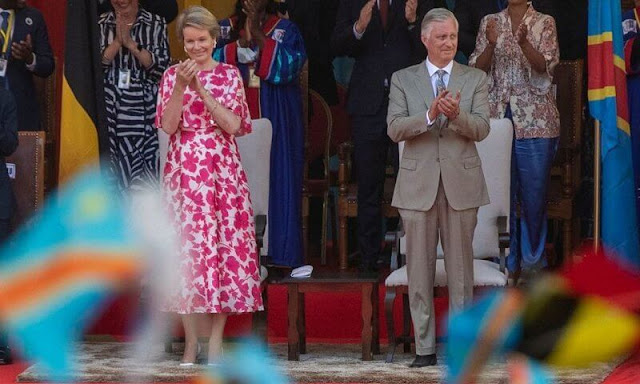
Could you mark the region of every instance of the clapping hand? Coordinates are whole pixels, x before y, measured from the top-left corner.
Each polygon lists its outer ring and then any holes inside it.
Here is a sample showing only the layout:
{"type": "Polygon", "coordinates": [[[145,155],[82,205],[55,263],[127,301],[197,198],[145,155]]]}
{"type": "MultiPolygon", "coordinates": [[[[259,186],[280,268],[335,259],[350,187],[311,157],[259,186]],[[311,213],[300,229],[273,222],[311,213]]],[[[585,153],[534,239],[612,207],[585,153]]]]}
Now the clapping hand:
{"type": "Polygon", "coordinates": [[[405,7],[405,17],[407,21],[407,22],[411,24],[415,22],[417,17],[416,13],[417,9],[417,0],[407,0],[405,7]]]}
{"type": "Polygon", "coordinates": [[[490,45],[497,45],[498,33],[497,23],[495,19],[490,19],[488,22],[486,29],[486,36],[487,40],[490,45]]]}
{"type": "MultiPolygon", "coordinates": [[[[188,86],[190,86],[196,90],[198,89],[193,86],[193,79],[198,77],[196,75],[198,71],[197,68],[197,63],[191,59],[187,59],[179,63],[177,68],[176,75],[176,84],[180,86],[185,89],[188,86]]],[[[199,84],[199,81],[196,82],[199,84]]]]}
{"type": "Polygon", "coordinates": [[[527,38],[528,30],[527,26],[525,23],[521,23],[518,28],[516,33],[516,37],[518,44],[522,47],[528,42],[527,38]]]}
{"type": "Polygon", "coordinates": [[[23,61],[27,64],[32,64],[33,60],[33,51],[32,42],[30,34],[27,34],[26,39],[19,42],[13,42],[11,48],[13,58],[19,60],[23,61]]]}
{"type": "Polygon", "coordinates": [[[457,92],[454,98],[448,91],[446,96],[441,98],[438,106],[440,111],[451,121],[455,120],[459,114],[460,111],[459,104],[461,96],[460,91],[457,92]]]}
{"type": "Polygon", "coordinates": [[[125,20],[125,16],[121,14],[116,14],[116,39],[121,45],[130,50],[136,47],[136,44],[131,37],[131,33],[130,33],[133,23],[129,23],[125,20]]]}
{"type": "Polygon", "coordinates": [[[446,97],[449,93],[449,91],[445,89],[441,91],[438,95],[432,102],[429,108],[429,120],[434,121],[438,117],[440,113],[444,113],[441,109],[441,100],[446,97]]]}
{"type": "Polygon", "coordinates": [[[376,3],[376,0],[368,0],[366,4],[362,8],[358,19],[355,26],[357,32],[363,34],[371,20],[373,9],[376,3]]]}

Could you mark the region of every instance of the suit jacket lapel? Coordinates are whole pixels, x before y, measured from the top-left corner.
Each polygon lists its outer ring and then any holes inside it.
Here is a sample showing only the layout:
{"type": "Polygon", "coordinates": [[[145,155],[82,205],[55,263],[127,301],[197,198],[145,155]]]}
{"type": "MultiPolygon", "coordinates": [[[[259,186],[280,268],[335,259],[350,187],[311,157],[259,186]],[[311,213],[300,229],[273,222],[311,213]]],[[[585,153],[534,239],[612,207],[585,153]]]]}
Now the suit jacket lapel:
{"type": "Polygon", "coordinates": [[[447,86],[448,91],[449,90],[452,97],[455,97],[455,93],[460,90],[461,91],[462,86],[464,83],[462,73],[461,75],[462,67],[456,62],[454,62],[447,86]]]}
{"type": "Polygon", "coordinates": [[[416,74],[417,80],[416,85],[421,96],[425,103],[427,110],[431,104],[435,97],[432,86],[430,77],[428,71],[426,67],[426,61],[423,61],[420,65],[416,74]]]}

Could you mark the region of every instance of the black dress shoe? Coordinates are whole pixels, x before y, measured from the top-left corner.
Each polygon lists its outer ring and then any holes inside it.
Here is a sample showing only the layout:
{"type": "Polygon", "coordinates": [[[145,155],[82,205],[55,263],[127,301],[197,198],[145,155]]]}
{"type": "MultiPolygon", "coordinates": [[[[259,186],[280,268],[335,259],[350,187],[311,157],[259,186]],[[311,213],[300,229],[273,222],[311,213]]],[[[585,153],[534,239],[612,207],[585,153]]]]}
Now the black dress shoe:
{"type": "Polygon", "coordinates": [[[429,355],[416,355],[416,357],[414,361],[408,366],[410,367],[419,367],[432,366],[437,364],[437,359],[436,354],[431,354],[429,355]]]}

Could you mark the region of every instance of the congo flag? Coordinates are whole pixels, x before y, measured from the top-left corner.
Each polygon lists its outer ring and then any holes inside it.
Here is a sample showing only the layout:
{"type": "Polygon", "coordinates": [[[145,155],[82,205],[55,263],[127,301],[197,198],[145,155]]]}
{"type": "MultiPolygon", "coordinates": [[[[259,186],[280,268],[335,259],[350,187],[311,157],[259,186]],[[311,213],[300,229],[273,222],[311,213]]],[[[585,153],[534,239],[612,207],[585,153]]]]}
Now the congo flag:
{"type": "Polygon", "coordinates": [[[588,94],[589,106],[592,116],[601,122],[602,197],[602,244],[630,263],[640,267],[640,252],[635,205],[634,186],[629,118],[627,98],[624,53],[622,40],[620,0],[589,0],[588,21],[588,94]]]}
{"type": "Polygon", "coordinates": [[[16,341],[23,356],[44,366],[47,375],[54,381],[67,381],[72,375],[70,362],[74,343],[100,312],[106,300],[125,284],[133,280],[143,268],[138,241],[130,229],[127,213],[118,196],[106,183],[97,168],[65,185],[59,196],[50,199],[32,223],[17,233],[0,252],[0,324],[16,341]]]}
{"type": "Polygon", "coordinates": [[[99,34],[97,18],[97,0],[67,0],[67,8],[65,42],[65,52],[62,91],[60,136],[60,152],[58,181],[63,182],[83,167],[98,161],[100,153],[108,149],[106,133],[103,76],[101,57],[99,50],[99,34]]]}

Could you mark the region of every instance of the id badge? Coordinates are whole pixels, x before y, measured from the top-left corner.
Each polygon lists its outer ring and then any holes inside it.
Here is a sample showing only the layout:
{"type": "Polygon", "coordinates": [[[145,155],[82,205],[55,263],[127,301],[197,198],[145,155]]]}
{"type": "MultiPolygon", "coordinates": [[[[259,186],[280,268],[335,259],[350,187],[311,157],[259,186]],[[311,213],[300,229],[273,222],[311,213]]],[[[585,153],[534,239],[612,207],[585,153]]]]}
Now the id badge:
{"type": "Polygon", "coordinates": [[[5,77],[7,68],[8,60],[4,58],[0,58],[0,77],[5,77]]]}
{"type": "Polygon", "coordinates": [[[130,70],[120,69],[118,75],[118,88],[123,89],[129,89],[130,86],[131,76],[130,70]]]}
{"type": "Polygon", "coordinates": [[[249,76],[248,87],[251,88],[260,88],[260,79],[255,73],[255,68],[251,67],[250,69],[249,67],[249,76]]]}

